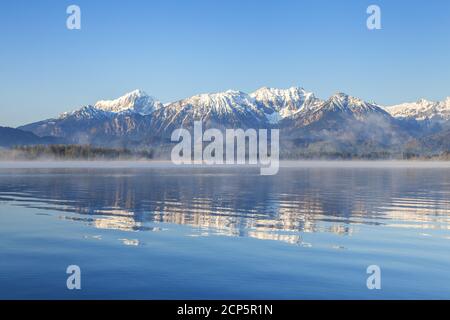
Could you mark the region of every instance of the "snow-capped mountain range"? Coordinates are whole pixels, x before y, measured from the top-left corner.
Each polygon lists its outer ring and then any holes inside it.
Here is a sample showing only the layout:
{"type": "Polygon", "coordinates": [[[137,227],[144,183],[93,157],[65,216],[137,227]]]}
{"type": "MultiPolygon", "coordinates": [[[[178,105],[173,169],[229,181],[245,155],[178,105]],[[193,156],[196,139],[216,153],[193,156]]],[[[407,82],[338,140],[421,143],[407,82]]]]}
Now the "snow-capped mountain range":
{"type": "Polygon", "coordinates": [[[71,117],[83,118],[95,118],[124,113],[137,113],[145,116],[161,109],[165,116],[189,111],[194,118],[203,118],[212,114],[219,115],[244,114],[252,115],[258,122],[265,118],[272,123],[276,123],[282,119],[292,116],[303,110],[311,110],[320,106],[324,102],[316,98],[313,93],[307,92],[302,88],[277,89],[264,87],[250,94],[239,91],[229,90],[224,92],[199,94],[179,101],[163,104],[155,98],[140,90],[135,90],[123,96],[113,100],[101,100],[92,105],[87,105],[70,112],[66,112],[60,115],[60,119],[71,117]]]}
{"type": "Polygon", "coordinates": [[[290,141],[292,148],[321,149],[353,152],[360,149],[361,145],[377,150],[401,146],[416,141],[420,146],[420,139],[426,136],[450,128],[450,97],[441,102],[433,102],[425,100],[386,107],[380,106],[343,93],[337,93],[325,100],[317,98],[313,93],[297,87],[281,89],[263,87],[250,94],[239,91],[229,90],[224,92],[199,94],[179,101],[164,104],[141,90],[136,90],[114,100],[103,100],[62,114],[56,118],[26,125],[18,129],[30,131],[39,136],[49,136],[67,139],[71,143],[84,143],[129,146],[142,146],[156,140],[165,143],[173,130],[182,127],[191,128],[195,120],[203,120],[205,127],[226,128],[280,128],[286,140],[290,141]],[[436,120],[439,126],[432,125],[436,120]]]}
{"type": "Polygon", "coordinates": [[[420,120],[450,120],[450,97],[447,97],[445,100],[436,102],[423,99],[410,103],[405,103],[388,107],[385,109],[393,116],[399,118],[406,118],[420,120]]]}
{"type": "Polygon", "coordinates": [[[258,119],[262,111],[268,121],[273,124],[277,123],[283,119],[292,117],[301,112],[317,111],[328,102],[327,107],[337,109],[351,111],[357,113],[372,111],[379,111],[380,108],[386,110],[392,117],[422,120],[432,119],[445,120],[450,120],[450,96],[442,101],[432,101],[421,99],[415,102],[401,104],[390,106],[382,106],[370,103],[343,93],[336,93],[328,101],[319,99],[311,92],[299,87],[293,87],[286,89],[282,89],[263,87],[249,94],[240,91],[230,90],[224,92],[199,94],[179,101],[164,104],[155,98],[138,89],[113,100],[101,100],[92,105],[84,106],[71,112],[64,112],[59,118],[66,118],[72,116],[93,118],[110,113],[114,114],[123,113],[137,113],[144,116],[152,114],[156,110],[162,109],[179,111],[191,108],[194,116],[199,118],[212,113],[224,115],[234,113],[254,113],[258,119]]]}

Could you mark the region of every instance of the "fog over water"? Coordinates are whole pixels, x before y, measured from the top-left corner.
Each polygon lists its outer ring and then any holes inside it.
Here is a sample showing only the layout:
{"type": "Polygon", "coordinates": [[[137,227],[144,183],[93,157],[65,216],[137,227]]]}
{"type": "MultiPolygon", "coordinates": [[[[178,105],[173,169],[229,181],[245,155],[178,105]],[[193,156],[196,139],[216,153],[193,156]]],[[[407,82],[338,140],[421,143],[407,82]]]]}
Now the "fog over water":
{"type": "MultiPolygon", "coordinates": [[[[172,168],[240,168],[254,168],[258,166],[246,164],[246,165],[227,164],[219,165],[189,164],[177,165],[168,160],[157,160],[149,161],[145,160],[137,161],[122,161],[118,160],[108,161],[101,161],[97,160],[89,161],[59,161],[51,160],[45,161],[0,161],[0,168],[172,168]]],[[[402,160],[377,160],[373,161],[355,160],[342,161],[322,160],[301,160],[295,161],[283,160],[279,162],[281,167],[288,168],[312,168],[316,167],[343,168],[450,168],[450,161],[436,161],[402,160]]]]}

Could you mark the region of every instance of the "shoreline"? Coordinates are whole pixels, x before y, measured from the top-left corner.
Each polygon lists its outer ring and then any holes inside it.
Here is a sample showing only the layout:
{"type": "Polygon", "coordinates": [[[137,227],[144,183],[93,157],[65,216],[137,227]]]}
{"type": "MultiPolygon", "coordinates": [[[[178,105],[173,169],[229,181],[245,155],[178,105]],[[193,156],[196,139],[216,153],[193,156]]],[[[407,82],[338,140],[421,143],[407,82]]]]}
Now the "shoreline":
{"type": "MultiPolygon", "coordinates": [[[[18,161],[4,160],[0,160],[0,169],[75,169],[79,168],[94,169],[121,169],[170,168],[189,169],[208,168],[243,169],[260,168],[260,165],[248,165],[226,164],[209,165],[196,163],[178,165],[173,163],[169,160],[22,160],[18,161]]],[[[446,160],[281,160],[279,163],[280,168],[383,168],[450,168],[450,161],[446,160]]]]}

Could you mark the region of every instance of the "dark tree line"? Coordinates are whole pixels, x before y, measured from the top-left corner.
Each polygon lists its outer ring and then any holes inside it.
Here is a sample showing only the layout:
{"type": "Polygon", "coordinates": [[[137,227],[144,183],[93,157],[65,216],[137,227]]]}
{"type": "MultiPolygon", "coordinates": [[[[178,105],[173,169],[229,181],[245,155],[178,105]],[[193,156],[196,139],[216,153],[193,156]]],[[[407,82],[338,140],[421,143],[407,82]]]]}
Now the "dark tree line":
{"type": "Polygon", "coordinates": [[[153,150],[143,151],[133,151],[124,148],[116,149],[91,146],[92,145],[37,145],[35,146],[17,146],[7,150],[0,151],[0,157],[4,159],[15,159],[34,160],[48,158],[58,160],[118,160],[141,159],[153,159],[153,150]]]}

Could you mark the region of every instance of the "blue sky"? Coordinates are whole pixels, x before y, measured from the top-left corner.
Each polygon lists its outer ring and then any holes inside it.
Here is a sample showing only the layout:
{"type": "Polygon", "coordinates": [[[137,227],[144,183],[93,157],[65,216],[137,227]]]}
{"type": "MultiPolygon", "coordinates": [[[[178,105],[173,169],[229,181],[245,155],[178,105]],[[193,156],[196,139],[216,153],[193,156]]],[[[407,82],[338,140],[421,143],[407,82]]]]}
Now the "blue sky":
{"type": "Polygon", "coordinates": [[[391,104],[415,100],[421,97],[439,101],[450,94],[450,1],[444,0],[391,1],[339,0],[199,0],[121,1],[81,0],[65,1],[48,0],[32,1],[14,0],[0,3],[0,125],[16,126],[54,116],[100,99],[114,98],[139,87],[164,102],[180,99],[199,93],[237,89],[250,92],[262,86],[282,87],[301,86],[322,98],[326,98],[338,90],[381,104],[391,104]],[[378,4],[382,11],[382,30],[369,31],[366,27],[366,10],[369,4],[378,4]],[[71,4],[80,5],[82,15],[82,30],[68,30],[66,26],[66,7],[71,4]]]}

